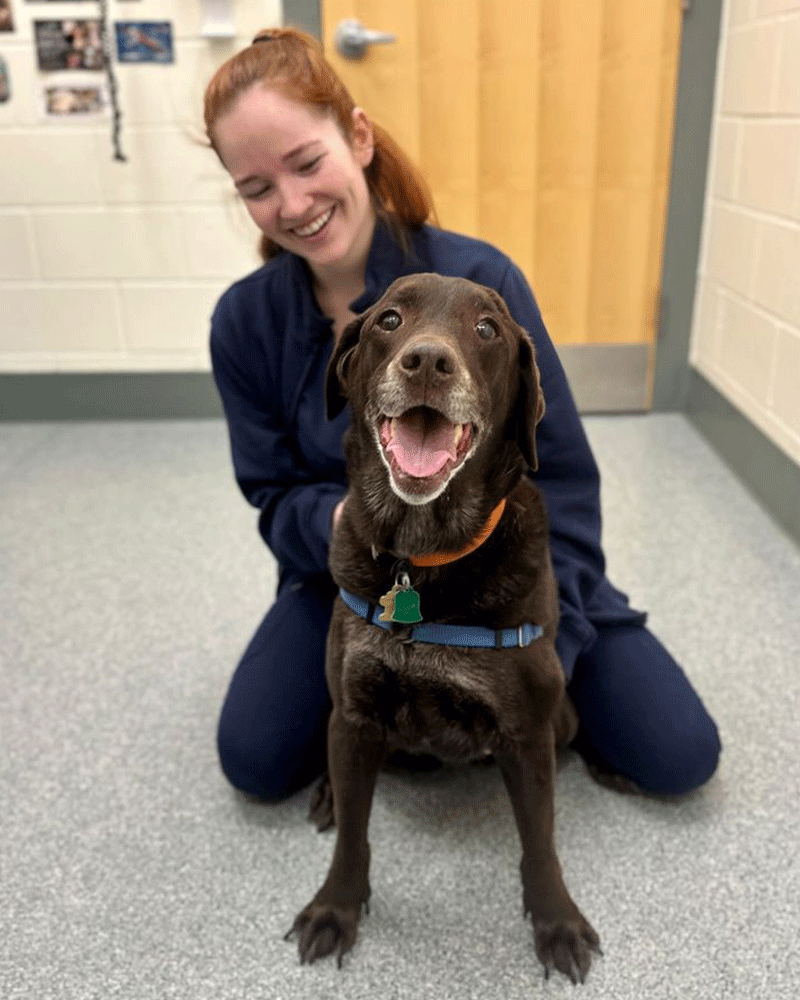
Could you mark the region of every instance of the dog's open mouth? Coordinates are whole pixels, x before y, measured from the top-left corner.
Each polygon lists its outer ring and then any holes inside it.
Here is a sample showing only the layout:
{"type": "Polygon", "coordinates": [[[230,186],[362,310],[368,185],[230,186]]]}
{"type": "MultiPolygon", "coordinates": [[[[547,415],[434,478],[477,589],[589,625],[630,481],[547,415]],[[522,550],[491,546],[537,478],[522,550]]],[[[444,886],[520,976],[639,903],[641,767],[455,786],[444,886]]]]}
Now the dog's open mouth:
{"type": "Polygon", "coordinates": [[[472,443],[473,433],[471,423],[457,424],[452,422],[440,412],[427,406],[417,406],[394,418],[382,417],[380,424],[380,441],[393,476],[408,484],[408,479],[420,481],[418,486],[432,485],[445,479],[463,462],[472,443]]]}

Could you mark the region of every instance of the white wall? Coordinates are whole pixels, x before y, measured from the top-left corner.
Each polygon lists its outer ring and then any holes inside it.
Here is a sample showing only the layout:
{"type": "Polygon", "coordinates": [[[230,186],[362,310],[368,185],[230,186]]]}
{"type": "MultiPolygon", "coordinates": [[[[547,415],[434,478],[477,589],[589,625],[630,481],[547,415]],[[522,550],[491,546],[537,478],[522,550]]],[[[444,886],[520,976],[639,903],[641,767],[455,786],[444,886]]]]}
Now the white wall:
{"type": "Polygon", "coordinates": [[[0,33],[0,50],[9,68],[13,97],[0,106],[0,371],[208,370],[208,319],[217,296],[234,279],[258,266],[257,231],[234,197],[232,186],[213,153],[197,141],[202,135],[202,94],[213,69],[249,41],[259,28],[281,23],[281,0],[233,0],[237,38],[224,41],[201,38],[201,0],[109,0],[110,20],[169,20],[173,22],[175,61],[172,65],[122,65],[115,61],[122,113],[122,145],[128,163],[113,161],[109,118],[91,123],[43,119],[39,95],[47,75],[37,69],[32,23],[36,19],[97,16],[97,3],[34,3],[12,0],[15,33],[0,33]]]}
{"type": "MultiPolygon", "coordinates": [[[[95,16],[94,3],[34,3],[12,0],[16,32],[0,35],[0,50],[10,70],[13,99],[0,105],[0,371],[92,371],[208,369],[208,315],[220,292],[234,279],[258,265],[256,230],[233,196],[232,187],[213,154],[196,141],[202,134],[202,92],[212,70],[263,26],[281,23],[281,0],[234,0],[237,37],[227,42],[201,38],[201,0],[109,0],[111,19],[172,20],[175,31],[174,65],[115,66],[120,85],[125,165],[112,161],[109,120],[88,124],[43,121],[37,95],[46,76],[37,70],[31,27],[34,18],[95,16]]],[[[723,18],[710,175],[691,348],[691,363],[796,461],[800,462],[800,0],[726,0],[723,18]]]]}
{"type": "Polygon", "coordinates": [[[800,463],[800,0],[726,0],[724,7],[709,181],[691,347],[691,364],[795,461],[800,463]]]}

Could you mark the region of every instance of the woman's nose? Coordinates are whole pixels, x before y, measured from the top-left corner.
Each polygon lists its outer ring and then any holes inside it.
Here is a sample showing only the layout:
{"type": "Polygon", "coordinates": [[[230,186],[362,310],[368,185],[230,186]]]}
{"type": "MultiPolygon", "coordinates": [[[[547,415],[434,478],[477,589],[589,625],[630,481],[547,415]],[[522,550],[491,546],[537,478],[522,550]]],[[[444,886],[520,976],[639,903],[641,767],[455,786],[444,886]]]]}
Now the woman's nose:
{"type": "Polygon", "coordinates": [[[311,199],[302,178],[287,178],[278,183],[278,188],[280,200],[279,215],[282,220],[289,221],[302,218],[308,207],[311,199]]]}

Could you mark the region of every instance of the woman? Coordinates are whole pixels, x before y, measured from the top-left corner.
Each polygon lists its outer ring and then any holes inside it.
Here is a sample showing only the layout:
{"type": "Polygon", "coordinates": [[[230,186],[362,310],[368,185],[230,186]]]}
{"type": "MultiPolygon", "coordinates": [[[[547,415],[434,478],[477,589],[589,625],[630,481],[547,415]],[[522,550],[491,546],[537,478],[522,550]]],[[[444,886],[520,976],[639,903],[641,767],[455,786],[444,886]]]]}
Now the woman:
{"type": "Polygon", "coordinates": [[[547,409],[537,435],[540,469],[533,478],[549,506],[552,557],[560,588],[561,618],[557,647],[581,722],[578,745],[596,777],[623,790],[679,795],[703,784],[716,769],[720,746],[715,726],[676,662],[645,627],[645,620],[607,580],[600,538],[599,476],[557,356],[523,275],[509,259],[488,244],[430,226],[432,203],[424,181],[399,148],[353,101],[312,38],[290,29],[266,30],[216,72],[205,93],[205,119],[208,138],[261,233],[265,266],[235,284],[221,297],[212,319],[211,350],[214,374],[227,419],[237,482],[248,501],[260,510],[259,529],[279,564],[278,594],[233,676],[219,722],[218,745],[222,770],[236,788],[271,800],[306,786],[324,768],[326,722],[330,707],[324,674],[324,647],[335,589],[327,568],[328,544],[347,491],[342,442],[348,413],[328,424],[324,416],[323,379],[334,342],[350,319],[373,304],[397,276],[423,271],[462,276],[495,288],[535,342],[547,409]]]}

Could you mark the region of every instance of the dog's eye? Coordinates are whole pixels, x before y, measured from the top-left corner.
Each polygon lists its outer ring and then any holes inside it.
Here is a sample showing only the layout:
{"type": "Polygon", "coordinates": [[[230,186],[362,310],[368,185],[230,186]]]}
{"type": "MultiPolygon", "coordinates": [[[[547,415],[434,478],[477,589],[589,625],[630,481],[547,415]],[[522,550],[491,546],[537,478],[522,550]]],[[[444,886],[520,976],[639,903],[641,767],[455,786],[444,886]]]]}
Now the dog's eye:
{"type": "Polygon", "coordinates": [[[389,332],[395,331],[402,324],[402,317],[394,310],[387,310],[381,314],[378,320],[378,326],[382,329],[389,332]]]}
{"type": "Polygon", "coordinates": [[[498,334],[498,327],[494,320],[485,317],[476,324],[476,330],[481,338],[487,340],[493,339],[498,334]]]}

